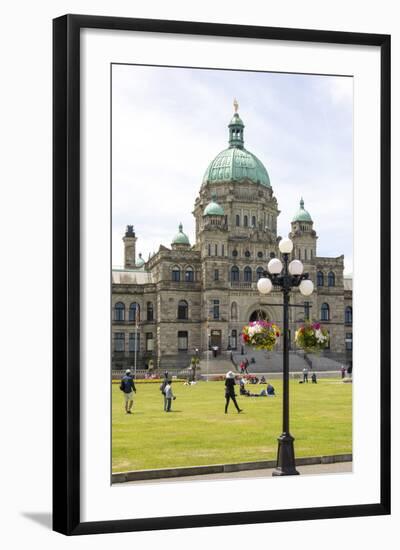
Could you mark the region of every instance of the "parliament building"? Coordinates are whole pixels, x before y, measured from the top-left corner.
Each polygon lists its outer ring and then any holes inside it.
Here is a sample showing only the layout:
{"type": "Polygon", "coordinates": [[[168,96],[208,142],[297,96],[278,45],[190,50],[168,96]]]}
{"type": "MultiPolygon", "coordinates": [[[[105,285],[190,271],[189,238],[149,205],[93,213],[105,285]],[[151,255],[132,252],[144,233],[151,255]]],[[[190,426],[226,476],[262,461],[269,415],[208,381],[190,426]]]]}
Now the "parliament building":
{"type": "MultiPolygon", "coordinates": [[[[258,318],[269,319],[282,326],[282,296],[278,288],[265,297],[258,292],[257,283],[271,258],[280,256],[278,245],[280,238],[277,234],[277,219],[280,213],[267,170],[259,159],[244,147],[244,124],[235,106],[235,112],[229,124],[229,145],[212,160],[205,173],[194,204],[195,242],[191,244],[180,223],[169,247],[161,245],[156,253],[146,261],[136,251],[139,238],[131,224],[122,237],[124,249],[124,268],[112,270],[112,369],[132,367],[136,359],[138,368],[144,368],[152,358],[155,368],[187,367],[191,356],[197,353],[201,356],[211,347],[218,347],[218,354],[241,349],[241,332],[243,325],[258,318]]],[[[318,233],[302,197],[292,204],[294,213],[288,233],[294,244],[292,256],[302,261],[314,284],[314,293],[305,300],[296,288],[291,295],[291,302],[302,307],[290,308],[290,326],[291,348],[295,350],[294,331],[304,319],[320,320],[330,333],[330,347],[323,353],[342,362],[350,363],[352,350],[352,280],[343,276],[344,256],[330,257],[319,256],[317,247],[318,233]]]]}

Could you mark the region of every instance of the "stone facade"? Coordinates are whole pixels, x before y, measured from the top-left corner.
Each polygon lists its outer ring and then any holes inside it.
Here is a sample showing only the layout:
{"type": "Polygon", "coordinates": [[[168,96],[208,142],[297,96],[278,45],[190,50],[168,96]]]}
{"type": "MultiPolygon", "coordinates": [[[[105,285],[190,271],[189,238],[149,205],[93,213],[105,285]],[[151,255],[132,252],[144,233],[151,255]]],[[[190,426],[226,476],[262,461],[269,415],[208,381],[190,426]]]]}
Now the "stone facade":
{"type": "MultiPolygon", "coordinates": [[[[197,351],[200,355],[211,346],[218,346],[219,351],[241,348],[240,336],[243,325],[258,317],[266,318],[282,324],[282,299],[279,291],[275,290],[265,297],[257,291],[257,282],[271,257],[279,257],[277,221],[280,211],[265,169],[258,159],[244,149],[243,134],[244,125],[236,113],[230,124],[230,147],[212,162],[204,178],[194,205],[196,240],[192,247],[181,226],[169,249],[161,244],[157,253],[146,262],[135,260],[136,236],[131,225],[123,238],[125,249],[125,269],[113,271],[112,298],[112,346],[113,368],[121,368],[146,365],[152,358],[155,367],[188,366],[190,358],[197,351]],[[236,162],[231,150],[239,150],[242,170],[239,174],[231,163],[236,162]],[[240,131],[235,141],[231,141],[237,127],[240,131]],[[136,332],[139,336],[135,353],[136,332]]],[[[317,256],[317,235],[310,215],[301,200],[299,211],[293,219],[289,236],[294,242],[292,257],[301,260],[315,287],[312,295],[306,299],[295,289],[290,302],[303,307],[290,308],[290,324],[292,348],[296,326],[308,315],[310,319],[322,319],[331,336],[330,348],[326,353],[341,360],[351,361],[351,344],[349,335],[352,331],[350,315],[352,304],[351,281],[343,278],[344,256],[329,258],[317,256]]]]}

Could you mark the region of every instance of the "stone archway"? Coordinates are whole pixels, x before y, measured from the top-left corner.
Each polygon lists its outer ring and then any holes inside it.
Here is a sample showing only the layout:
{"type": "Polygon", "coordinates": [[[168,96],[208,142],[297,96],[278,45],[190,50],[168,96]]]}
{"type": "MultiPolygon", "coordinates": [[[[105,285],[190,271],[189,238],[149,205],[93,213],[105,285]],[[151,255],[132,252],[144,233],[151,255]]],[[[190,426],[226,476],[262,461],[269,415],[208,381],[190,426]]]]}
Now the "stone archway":
{"type": "Polygon", "coordinates": [[[251,313],[249,318],[249,322],[253,322],[259,320],[264,320],[269,321],[271,320],[268,314],[265,310],[260,308],[260,309],[255,310],[251,313]]]}

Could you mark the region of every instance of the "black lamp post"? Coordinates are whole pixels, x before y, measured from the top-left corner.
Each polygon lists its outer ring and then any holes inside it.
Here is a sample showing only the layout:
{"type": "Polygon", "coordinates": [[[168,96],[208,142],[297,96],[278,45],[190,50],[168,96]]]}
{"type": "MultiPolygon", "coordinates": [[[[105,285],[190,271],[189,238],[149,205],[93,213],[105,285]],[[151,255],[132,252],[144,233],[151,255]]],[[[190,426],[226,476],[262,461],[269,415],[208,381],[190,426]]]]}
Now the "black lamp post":
{"type": "Polygon", "coordinates": [[[277,258],[270,260],[267,271],[263,272],[263,276],[257,283],[258,290],[263,294],[267,294],[272,291],[273,286],[280,287],[283,294],[283,406],[282,433],[278,440],[277,466],[273,474],[274,476],[291,475],[299,475],[295,465],[294,442],[294,437],[290,434],[289,425],[289,314],[290,291],[297,286],[303,295],[308,296],[313,293],[313,283],[309,279],[308,273],[303,273],[303,264],[297,259],[289,263],[289,258],[294,246],[290,239],[284,238],[279,243],[279,248],[282,254],[283,263],[277,258]]]}

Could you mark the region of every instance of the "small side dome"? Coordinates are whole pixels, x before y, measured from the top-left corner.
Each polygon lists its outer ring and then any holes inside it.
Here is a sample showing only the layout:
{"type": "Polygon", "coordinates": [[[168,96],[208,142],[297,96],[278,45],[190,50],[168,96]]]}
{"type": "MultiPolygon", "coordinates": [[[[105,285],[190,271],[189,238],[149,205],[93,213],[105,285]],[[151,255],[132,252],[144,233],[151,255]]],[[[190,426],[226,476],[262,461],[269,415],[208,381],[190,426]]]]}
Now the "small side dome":
{"type": "Polygon", "coordinates": [[[217,194],[213,193],[211,198],[211,202],[207,205],[204,211],[204,216],[224,216],[224,211],[223,207],[216,202],[216,195],[217,194]]]}
{"type": "Polygon", "coordinates": [[[300,207],[296,214],[295,215],[292,220],[292,222],[298,222],[296,221],[303,222],[312,222],[312,220],[311,216],[308,211],[304,209],[304,202],[303,198],[301,198],[300,203],[300,207]]]}
{"type": "Polygon", "coordinates": [[[136,263],[136,267],[143,267],[145,263],[144,258],[143,260],[142,255],[140,252],[139,255],[138,259],[136,263]]]}
{"type": "Polygon", "coordinates": [[[189,239],[187,235],[183,232],[183,226],[181,222],[179,225],[179,231],[172,241],[172,245],[190,245],[189,239]]]}

